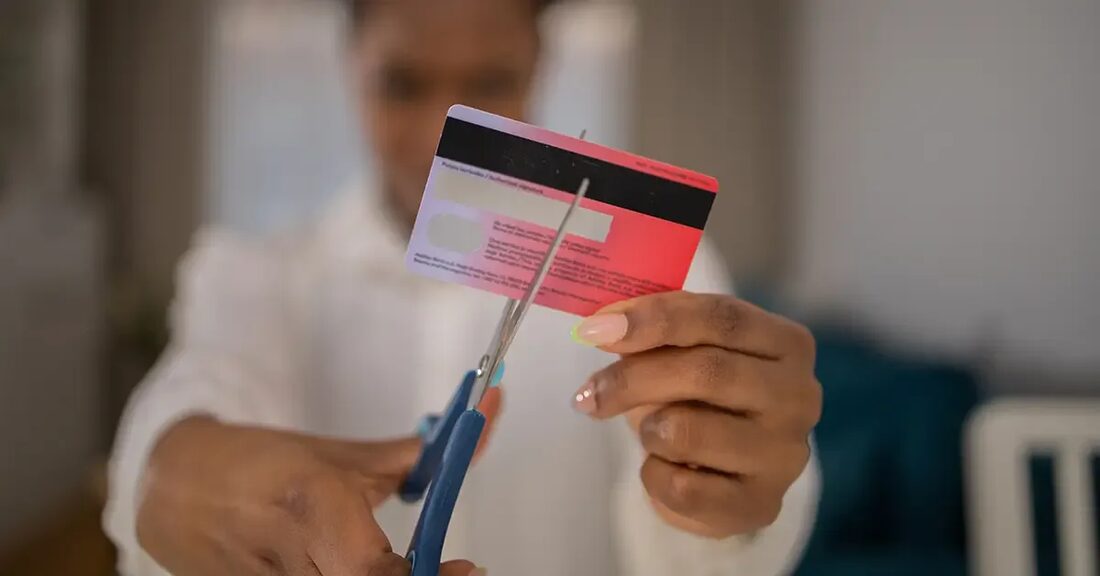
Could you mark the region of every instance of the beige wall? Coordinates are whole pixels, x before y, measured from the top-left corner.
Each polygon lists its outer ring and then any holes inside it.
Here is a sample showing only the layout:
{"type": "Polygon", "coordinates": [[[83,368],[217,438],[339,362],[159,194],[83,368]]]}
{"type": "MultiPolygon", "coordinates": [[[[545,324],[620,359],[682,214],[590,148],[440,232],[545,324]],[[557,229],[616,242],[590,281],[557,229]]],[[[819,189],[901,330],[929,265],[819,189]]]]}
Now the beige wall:
{"type": "Polygon", "coordinates": [[[718,244],[740,282],[773,280],[782,270],[785,250],[783,220],[786,185],[783,176],[785,67],[786,22],[789,2],[742,0],[638,0],[639,20],[637,103],[635,122],[637,149],[644,154],[709,173],[719,178],[721,189],[707,232],[718,244]]]}
{"type": "Polygon", "coordinates": [[[999,390],[1047,391],[1060,388],[1096,391],[1100,386],[1100,165],[1100,6],[1095,0],[921,0],[805,0],[798,18],[801,70],[798,108],[799,176],[797,289],[809,303],[845,310],[847,316],[901,347],[977,361],[993,370],[992,379],[999,390]]]}
{"type": "Polygon", "coordinates": [[[146,368],[163,334],[164,308],[172,296],[175,267],[188,246],[201,214],[205,180],[205,105],[209,76],[206,69],[209,0],[89,0],[86,64],[87,90],[85,113],[84,180],[104,202],[109,219],[108,273],[110,278],[111,362],[107,422],[114,422],[123,401],[146,368]]]}
{"type": "Polygon", "coordinates": [[[205,63],[208,5],[207,0],[91,0],[89,13],[88,100],[86,178],[89,184],[108,199],[118,233],[114,239],[115,271],[125,281],[161,301],[169,297],[172,289],[172,269],[188,243],[200,211],[203,181],[203,137],[205,92],[208,84],[205,63]]]}
{"type": "Polygon", "coordinates": [[[80,489],[99,452],[101,348],[102,324],[101,223],[97,209],[81,195],[74,172],[77,127],[75,105],[80,88],[77,59],[80,36],[79,2],[75,0],[13,0],[0,6],[0,65],[7,80],[14,73],[14,84],[10,90],[0,90],[0,151],[0,163],[10,167],[0,182],[0,556],[80,489]]]}
{"type": "MultiPolygon", "coordinates": [[[[15,70],[15,89],[0,92],[0,163],[8,167],[0,195],[0,455],[0,550],[29,536],[60,506],[84,494],[86,481],[102,460],[119,406],[139,372],[115,370],[104,395],[104,352],[141,349],[144,332],[162,321],[176,262],[190,240],[202,191],[201,137],[205,83],[203,55],[206,2],[195,0],[15,0],[0,3],[0,47],[5,65],[3,81],[15,70]],[[109,316],[125,338],[104,338],[104,323],[109,316]],[[150,303],[150,320],[144,327],[139,321],[142,302],[150,303]],[[106,310],[106,302],[127,304],[106,310]],[[109,281],[114,297],[103,288],[109,281]]],[[[139,364],[125,357],[114,366],[139,364]]]]}

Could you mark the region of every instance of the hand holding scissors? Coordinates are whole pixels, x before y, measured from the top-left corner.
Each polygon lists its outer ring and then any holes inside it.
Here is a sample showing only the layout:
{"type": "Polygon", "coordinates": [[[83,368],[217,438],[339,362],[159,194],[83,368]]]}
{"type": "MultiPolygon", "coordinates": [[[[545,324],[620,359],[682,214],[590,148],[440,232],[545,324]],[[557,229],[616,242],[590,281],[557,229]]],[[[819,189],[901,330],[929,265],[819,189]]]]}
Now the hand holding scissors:
{"type": "Polygon", "coordinates": [[[418,460],[398,492],[405,502],[415,502],[427,494],[406,558],[412,565],[411,576],[438,576],[443,544],[459,493],[486,423],[486,417],[477,409],[484,395],[502,376],[505,356],[528,310],[537,296],[566,233],[567,226],[576,208],[587,193],[589,181],[585,179],[573,199],[541,264],[520,301],[508,299],[496,330],[487,350],[476,368],[466,373],[443,414],[427,416],[422,422],[420,433],[424,441],[418,460]]]}

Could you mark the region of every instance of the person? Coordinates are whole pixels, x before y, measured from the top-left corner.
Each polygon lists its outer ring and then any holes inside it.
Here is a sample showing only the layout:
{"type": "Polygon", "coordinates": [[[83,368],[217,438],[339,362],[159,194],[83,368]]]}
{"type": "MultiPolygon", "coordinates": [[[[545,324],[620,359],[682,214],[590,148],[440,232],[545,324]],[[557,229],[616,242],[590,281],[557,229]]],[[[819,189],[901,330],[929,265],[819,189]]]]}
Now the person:
{"type": "MultiPolygon", "coordinates": [[[[498,318],[501,298],[469,289],[422,280],[404,270],[403,254],[447,108],[457,102],[516,118],[524,117],[539,56],[538,16],[546,3],[535,0],[355,0],[353,51],[364,132],[377,159],[377,183],[352,189],[307,228],[278,238],[250,239],[215,230],[203,231],[181,265],[170,346],[128,403],[112,457],[105,527],[120,549],[119,568],[124,576],[199,575],[387,576],[407,573],[409,564],[393,549],[407,544],[418,510],[390,497],[416,458],[419,443],[411,432],[419,415],[442,409],[461,376],[481,354],[498,318]]],[[[510,353],[505,384],[487,397],[483,408],[496,418],[491,438],[467,480],[448,535],[447,554],[443,575],[485,574],[548,576],[778,574],[794,567],[815,515],[818,478],[808,439],[821,411],[821,390],[813,375],[814,343],[807,329],[728,295],[727,279],[710,246],[702,246],[691,269],[686,291],[655,295],[617,304],[579,323],[552,310],[532,309],[510,353]]]]}

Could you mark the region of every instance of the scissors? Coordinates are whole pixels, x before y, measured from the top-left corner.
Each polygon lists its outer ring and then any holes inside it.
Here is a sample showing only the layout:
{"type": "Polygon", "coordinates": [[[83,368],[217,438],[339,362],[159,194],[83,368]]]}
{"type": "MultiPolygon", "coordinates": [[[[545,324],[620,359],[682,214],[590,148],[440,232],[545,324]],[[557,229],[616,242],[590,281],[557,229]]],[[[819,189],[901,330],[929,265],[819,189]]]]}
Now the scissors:
{"type": "Polygon", "coordinates": [[[480,359],[477,368],[466,373],[442,415],[428,415],[421,421],[418,431],[424,443],[415,465],[399,490],[400,499],[409,503],[417,502],[427,494],[405,558],[411,563],[411,576],[438,576],[445,537],[459,493],[486,423],[486,418],[478,408],[485,393],[499,382],[503,374],[505,356],[527,311],[533,303],[550,269],[556,253],[565,237],[567,226],[576,208],[587,193],[590,181],[585,178],[560,223],[556,235],[521,300],[508,299],[486,353],[480,359]]]}

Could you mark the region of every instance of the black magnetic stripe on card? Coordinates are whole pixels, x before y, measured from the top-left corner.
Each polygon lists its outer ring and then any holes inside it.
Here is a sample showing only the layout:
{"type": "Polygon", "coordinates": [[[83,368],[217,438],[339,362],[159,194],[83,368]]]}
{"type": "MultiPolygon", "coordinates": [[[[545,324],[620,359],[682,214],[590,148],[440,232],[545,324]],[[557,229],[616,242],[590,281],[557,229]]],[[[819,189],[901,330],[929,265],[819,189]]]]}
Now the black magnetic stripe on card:
{"type": "Polygon", "coordinates": [[[437,150],[436,156],[574,194],[584,178],[590,178],[589,198],[622,208],[702,230],[705,226],[715,198],[712,192],[548,145],[448,116],[437,150]]]}

